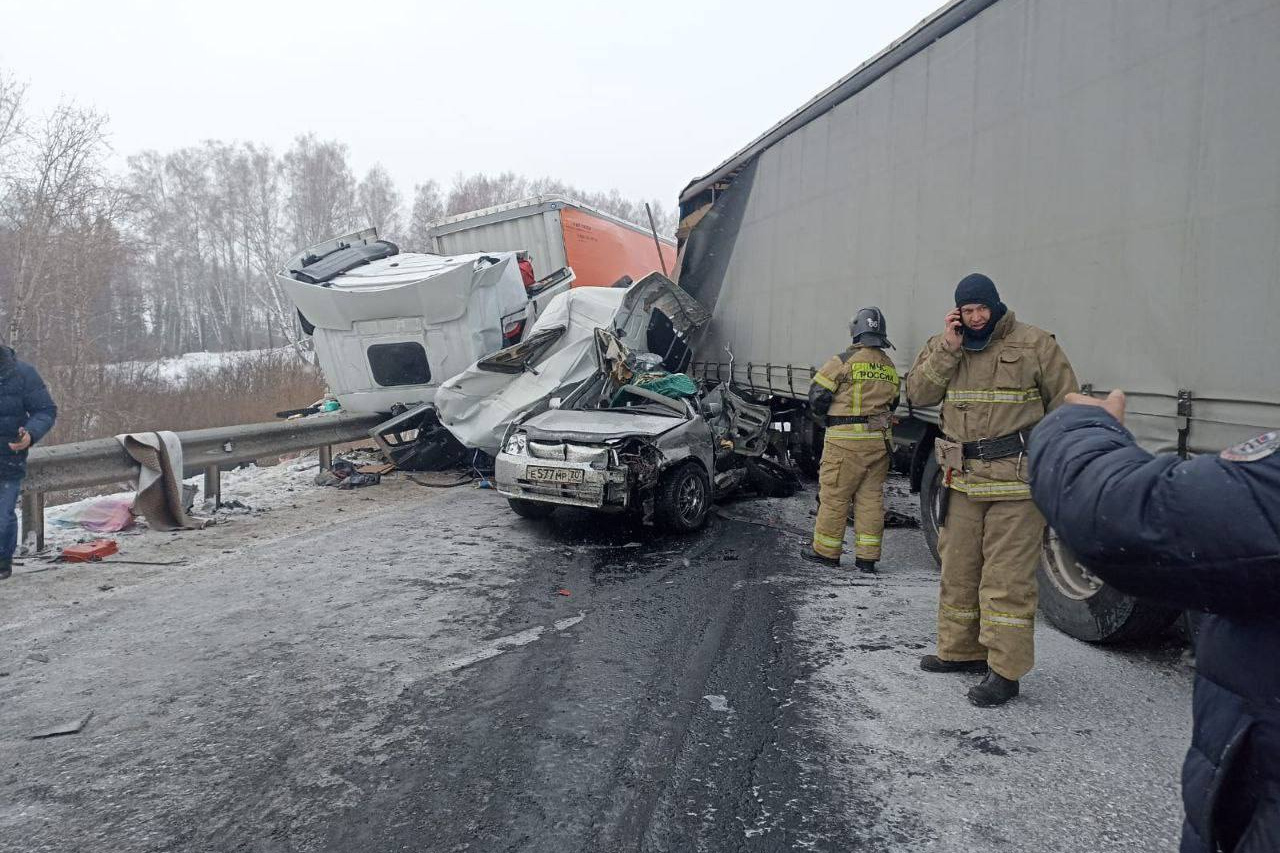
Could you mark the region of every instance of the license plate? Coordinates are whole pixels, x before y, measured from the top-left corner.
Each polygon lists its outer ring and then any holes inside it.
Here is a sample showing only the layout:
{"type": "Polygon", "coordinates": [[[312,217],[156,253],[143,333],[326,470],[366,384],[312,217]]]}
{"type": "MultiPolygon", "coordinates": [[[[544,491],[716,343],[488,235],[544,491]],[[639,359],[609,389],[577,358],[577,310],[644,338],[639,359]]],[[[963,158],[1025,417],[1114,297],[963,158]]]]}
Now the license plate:
{"type": "Polygon", "coordinates": [[[555,468],[548,467],[528,466],[526,470],[526,478],[531,481],[562,483],[581,483],[584,478],[584,472],[579,469],[555,468]]]}

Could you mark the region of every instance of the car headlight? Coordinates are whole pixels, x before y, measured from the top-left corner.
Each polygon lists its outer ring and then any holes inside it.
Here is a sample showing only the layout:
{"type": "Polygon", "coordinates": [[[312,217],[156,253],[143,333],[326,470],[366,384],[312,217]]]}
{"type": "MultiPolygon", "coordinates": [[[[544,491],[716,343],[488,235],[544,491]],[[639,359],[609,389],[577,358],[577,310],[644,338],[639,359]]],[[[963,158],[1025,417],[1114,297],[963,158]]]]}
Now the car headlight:
{"type": "Polygon", "coordinates": [[[509,437],[504,447],[504,452],[509,455],[527,455],[527,435],[522,432],[518,432],[509,437]]]}

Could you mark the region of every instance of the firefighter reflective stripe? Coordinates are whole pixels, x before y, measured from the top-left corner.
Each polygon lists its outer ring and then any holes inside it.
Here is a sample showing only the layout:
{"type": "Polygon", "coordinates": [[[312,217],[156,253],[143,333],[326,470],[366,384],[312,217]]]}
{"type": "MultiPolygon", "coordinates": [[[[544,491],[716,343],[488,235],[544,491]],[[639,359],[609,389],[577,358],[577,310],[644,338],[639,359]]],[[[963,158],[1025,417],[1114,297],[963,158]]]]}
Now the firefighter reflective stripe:
{"type": "Polygon", "coordinates": [[[848,424],[828,428],[825,433],[825,437],[829,439],[852,439],[856,440],[867,439],[883,440],[889,433],[885,430],[868,431],[865,424],[848,424]]]}
{"type": "Polygon", "coordinates": [[[1019,390],[947,390],[946,399],[948,403],[982,403],[1021,404],[1041,401],[1041,396],[1038,387],[1019,390]]]}
{"type": "Polygon", "coordinates": [[[1017,481],[994,481],[968,484],[959,478],[953,478],[950,485],[951,488],[975,498],[1000,496],[1001,497],[1030,497],[1030,487],[1028,483],[1017,481]]]}
{"type": "Polygon", "coordinates": [[[943,616],[953,621],[960,623],[975,622],[979,620],[980,616],[980,612],[978,608],[959,608],[943,603],[940,608],[943,616]]]}
{"type": "Polygon", "coordinates": [[[1025,628],[1030,629],[1034,627],[1034,618],[992,611],[984,611],[981,616],[981,623],[990,626],[1025,628]]]}
{"type": "Polygon", "coordinates": [[[811,380],[830,391],[835,392],[837,388],[836,382],[819,372],[814,375],[811,380]]]}
{"type": "Polygon", "coordinates": [[[882,537],[878,535],[862,534],[857,534],[855,540],[855,544],[859,546],[880,546],[882,542],[882,537]]]}
{"type": "Polygon", "coordinates": [[[820,545],[830,549],[841,550],[843,547],[843,540],[839,538],[831,537],[815,531],[814,536],[814,541],[815,545],[820,545]]]}

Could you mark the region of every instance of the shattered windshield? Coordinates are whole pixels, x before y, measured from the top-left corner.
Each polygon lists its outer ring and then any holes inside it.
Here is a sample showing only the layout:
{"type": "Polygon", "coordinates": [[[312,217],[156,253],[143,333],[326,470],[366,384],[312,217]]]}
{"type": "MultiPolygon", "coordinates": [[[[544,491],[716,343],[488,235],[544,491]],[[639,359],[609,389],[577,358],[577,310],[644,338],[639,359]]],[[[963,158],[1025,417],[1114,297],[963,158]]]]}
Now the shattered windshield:
{"type": "Polygon", "coordinates": [[[518,374],[532,366],[566,331],[566,326],[556,326],[538,332],[521,342],[510,346],[480,360],[476,365],[480,369],[492,372],[518,374]]]}

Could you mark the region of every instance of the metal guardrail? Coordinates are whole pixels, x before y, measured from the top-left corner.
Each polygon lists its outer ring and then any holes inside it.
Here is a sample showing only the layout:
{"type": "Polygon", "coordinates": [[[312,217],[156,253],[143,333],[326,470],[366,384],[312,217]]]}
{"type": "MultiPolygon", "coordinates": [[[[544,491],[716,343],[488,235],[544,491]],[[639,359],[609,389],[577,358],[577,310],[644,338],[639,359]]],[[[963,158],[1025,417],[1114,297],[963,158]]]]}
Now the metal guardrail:
{"type": "MultiPolygon", "coordinates": [[[[183,451],[183,478],[205,473],[205,495],[220,496],[220,472],[223,467],[312,448],[320,449],[320,467],[328,467],[331,457],[331,445],[369,438],[369,431],[384,420],[384,415],[340,413],[318,415],[292,420],[177,432],[183,451]]],[[[138,466],[115,438],[109,438],[34,448],[29,454],[27,475],[23,483],[22,506],[23,530],[35,532],[37,549],[44,548],[44,495],[49,492],[137,480],[138,466]]]]}

